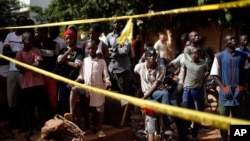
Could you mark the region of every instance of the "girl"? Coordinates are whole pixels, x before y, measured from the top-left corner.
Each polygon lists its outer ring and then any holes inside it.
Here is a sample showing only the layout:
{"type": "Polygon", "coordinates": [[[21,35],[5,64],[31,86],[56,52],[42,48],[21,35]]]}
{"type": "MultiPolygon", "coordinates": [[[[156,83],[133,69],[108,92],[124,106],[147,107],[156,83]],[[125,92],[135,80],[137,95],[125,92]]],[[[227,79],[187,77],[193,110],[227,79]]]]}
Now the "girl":
{"type": "MultiPolygon", "coordinates": [[[[67,48],[64,48],[61,50],[57,59],[58,67],[58,74],[64,77],[68,78],[72,80],[75,80],[78,75],[80,66],[83,58],[82,51],[81,49],[76,47],[76,42],[77,38],[75,33],[71,30],[66,30],[64,33],[64,39],[67,45],[67,48]]],[[[68,88],[66,83],[60,82],[58,82],[59,88],[58,98],[59,106],[62,109],[59,109],[59,113],[63,115],[65,113],[69,111],[69,105],[68,101],[69,101],[70,88],[68,88]]]]}

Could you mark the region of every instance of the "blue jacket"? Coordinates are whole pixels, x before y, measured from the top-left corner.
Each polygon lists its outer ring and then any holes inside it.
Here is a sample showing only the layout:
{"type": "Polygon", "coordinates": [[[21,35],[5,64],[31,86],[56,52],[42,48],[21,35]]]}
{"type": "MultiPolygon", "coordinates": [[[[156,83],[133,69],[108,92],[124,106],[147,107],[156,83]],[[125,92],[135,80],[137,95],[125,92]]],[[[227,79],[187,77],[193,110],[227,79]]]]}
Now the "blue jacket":
{"type": "Polygon", "coordinates": [[[222,89],[220,89],[219,94],[219,105],[226,106],[236,106],[242,104],[244,91],[243,85],[244,81],[244,72],[245,72],[244,68],[245,62],[247,59],[247,55],[241,52],[237,51],[235,53],[232,57],[231,53],[227,50],[225,50],[215,55],[219,64],[219,76],[223,85],[229,88],[229,91],[227,92],[222,91],[222,89]],[[231,95],[228,97],[226,97],[226,93],[227,94],[231,95]]]}

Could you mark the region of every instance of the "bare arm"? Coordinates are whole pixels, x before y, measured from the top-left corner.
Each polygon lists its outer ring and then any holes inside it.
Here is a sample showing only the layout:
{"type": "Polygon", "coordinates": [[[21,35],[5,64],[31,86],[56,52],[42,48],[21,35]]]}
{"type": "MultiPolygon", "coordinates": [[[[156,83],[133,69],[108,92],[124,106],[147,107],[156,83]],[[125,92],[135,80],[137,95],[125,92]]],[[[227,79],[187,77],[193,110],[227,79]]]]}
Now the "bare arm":
{"type": "Polygon", "coordinates": [[[153,84],[151,88],[144,94],[143,99],[147,99],[156,89],[161,82],[158,80],[156,80],[153,84]]]}
{"type": "Polygon", "coordinates": [[[219,77],[220,76],[213,75],[213,78],[218,85],[222,88],[224,87],[224,86],[221,81],[219,77]]]}
{"type": "Polygon", "coordinates": [[[103,43],[102,46],[102,50],[104,59],[108,67],[109,63],[109,50],[107,46],[103,43]]]}
{"type": "Polygon", "coordinates": [[[73,50],[73,49],[69,47],[67,51],[62,55],[60,55],[60,58],[59,56],[57,60],[58,64],[60,64],[67,63],[65,62],[67,58],[67,57],[73,50]]]}

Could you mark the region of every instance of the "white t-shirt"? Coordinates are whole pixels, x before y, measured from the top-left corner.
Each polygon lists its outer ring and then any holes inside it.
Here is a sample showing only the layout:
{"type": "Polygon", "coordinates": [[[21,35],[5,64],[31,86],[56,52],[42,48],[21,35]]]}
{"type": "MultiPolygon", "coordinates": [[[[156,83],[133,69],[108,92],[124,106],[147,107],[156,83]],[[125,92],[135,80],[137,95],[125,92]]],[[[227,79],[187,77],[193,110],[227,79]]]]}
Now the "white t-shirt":
{"type": "MultiPolygon", "coordinates": [[[[22,35],[16,35],[16,33],[14,32],[12,32],[8,34],[5,40],[4,44],[6,44],[10,45],[12,51],[15,52],[22,50],[24,47],[24,45],[22,41],[22,35]]],[[[16,71],[18,70],[15,65],[14,63],[10,62],[9,71],[16,71]]]]}
{"type": "Polygon", "coordinates": [[[162,42],[163,41],[159,40],[154,44],[155,51],[156,50],[160,57],[161,58],[169,59],[167,57],[167,44],[162,42]]]}
{"type": "MultiPolygon", "coordinates": [[[[9,69],[9,65],[0,65],[0,75],[4,77],[7,77],[7,73],[9,69]]],[[[0,54],[2,54],[3,48],[3,43],[4,42],[0,41],[0,54]]],[[[0,59],[2,59],[1,57],[0,59]]]]}

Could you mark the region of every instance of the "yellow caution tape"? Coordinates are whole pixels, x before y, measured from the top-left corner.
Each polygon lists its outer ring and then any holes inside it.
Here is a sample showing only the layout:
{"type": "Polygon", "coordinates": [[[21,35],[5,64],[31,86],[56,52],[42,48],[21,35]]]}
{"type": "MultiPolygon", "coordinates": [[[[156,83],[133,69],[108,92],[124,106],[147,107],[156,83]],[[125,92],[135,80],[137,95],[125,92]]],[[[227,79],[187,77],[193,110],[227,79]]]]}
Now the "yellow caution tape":
{"type": "Polygon", "coordinates": [[[91,91],[120,101],[126,101],[131,104],[142,107],[144,107],[152,109],[157,112],[166,114],[183,119],[187,120],[201,123],[205,123],[217,128],[226,130],[229,129],[230,125],[239,124],[246,125],[250,125],[250,121],[240,119],[225,117],[214,114],[203,112],[188,109],[174,106],[161,104],[159,103],[146,100],[122,94],[93,87],[82,84],[52,73],[41,69],[36,67],[31,66],[10,58],[0,54],[0,58],[10,61],[16,64],[46,76],[50,77],[62,82],[77,86],[83,89],[91,91]]]}
{"type": "Polygon", "coordinates": [[[9,27],[6,27],[0,28],[0,30],[3,29],[9,29],[28,28],[49,27],[54,26],[59,26],[73,24],[80,24],[89,23],[102,22],[111,21],[116,19],[117,20],[135,18],[145,18],[155,16],[170,14],[176,14],[192,12],[205,11],[217,10],[227,8],[234,8],[247,7],[250,5],[250,1],[248,0],[242,0],[244,1],[240,1],[226,2],[217,4],[213,4],[198,6],[184,8],[180,8],[169,10],[156,12],[146,13],[148,14],[143,14],[128,16],[113,17],[107,18],[88,19],[82,20],[69,21],[54,23],[43,24],[30,26],[9,27]]]}

